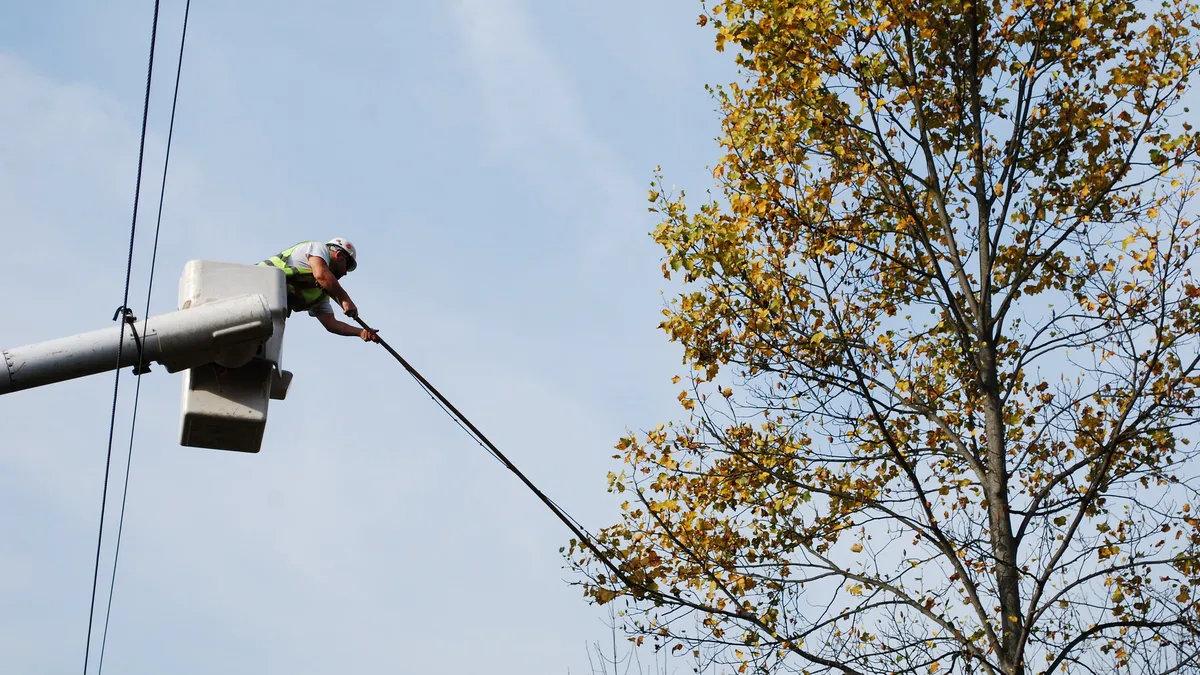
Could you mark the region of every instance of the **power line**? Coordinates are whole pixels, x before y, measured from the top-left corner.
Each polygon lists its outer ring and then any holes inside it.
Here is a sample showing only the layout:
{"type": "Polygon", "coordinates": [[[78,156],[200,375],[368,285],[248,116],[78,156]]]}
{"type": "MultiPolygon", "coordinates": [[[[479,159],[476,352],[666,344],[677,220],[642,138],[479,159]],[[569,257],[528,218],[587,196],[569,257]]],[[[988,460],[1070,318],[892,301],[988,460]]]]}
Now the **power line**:
{"type": "MultiPolygon", "coordinates": [[[[147,286],[144,316],[146,320],[143,329],[144,333],[149,329],[151,301],[161,228],[163,207],[176,112],[186,38],[188,20],[190,13],[190,0],[186,1],[183,20],[169,126],[165,152],[149,276],[147,286]]],[[[143,356],[139,353],[134,401],[129,436],[129,444],[122,491],[121,503],[107,605],[103,624],[102,639],[98,661],[98,675],[102,672],[117,571],[127,498],[140,395],[141,375],[145,372],[143,356]]]]}
{"type": "MultiPolygon", "coordinates": [[[[128,305],[140,191],[144,159],[144,155],[154,58],[160,2],[155,0],[150,43],[142,121],[139,145],[138,163],[122,305],[117,312],[125,311],[128,317],[128,305]]],[[[125,323],[133,322],[123,322],[119,335],[117,354],[117,366],[114,379],[114,388],[107,447],[103,490],[96,551],[85,651],[84,675],[87,675],[90,653],[90,646],[95,610],[95,603],[108,488],[121,370],[120,365],[123,352],[125,323]]]]}

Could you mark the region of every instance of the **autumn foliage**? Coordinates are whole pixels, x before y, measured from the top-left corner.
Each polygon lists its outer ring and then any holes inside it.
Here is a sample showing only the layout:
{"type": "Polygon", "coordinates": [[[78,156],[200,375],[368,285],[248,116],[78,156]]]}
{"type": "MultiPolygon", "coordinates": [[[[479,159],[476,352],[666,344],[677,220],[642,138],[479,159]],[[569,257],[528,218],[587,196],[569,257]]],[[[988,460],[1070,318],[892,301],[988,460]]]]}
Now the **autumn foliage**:
{"type": "Polygon", "coordinates": [[[740,66],[744,80],[714,89],[724,115],[716,198],[696,205],[654,183],[649,197],[662,220],[653,237],[665,248],[664,274],[681,285],[661,327],[685,350],[684,419],[621,440],[610,489],[624,500],[620,521],[596,535],[615,569],[573,541],[568,554],[592,600],[627,603],[626,625],[636,640],[699,653],[733,671],[877,673],[1196,672],[1200,667],[1200,534],[1197,450],[1186,438],[1200,400],[1200,289],[1192,276],[1200,226],[1193,218],[1197,137],[1188,124],[1187,86],[1198,66],[1196,7],[1185,0],[1149,2],[1047,0],[878,2],[843,0],[730,0],[705,8],[699,22],[740,66]]]}

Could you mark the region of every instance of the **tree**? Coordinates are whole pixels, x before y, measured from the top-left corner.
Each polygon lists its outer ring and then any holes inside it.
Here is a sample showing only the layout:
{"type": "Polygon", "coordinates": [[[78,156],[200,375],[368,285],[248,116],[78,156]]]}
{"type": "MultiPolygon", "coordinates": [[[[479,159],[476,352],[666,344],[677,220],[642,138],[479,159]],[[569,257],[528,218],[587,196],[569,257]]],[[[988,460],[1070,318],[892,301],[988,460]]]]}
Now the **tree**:
{"type": "MultiPolygon", "coordinates": [[[[670,654],[660,650],[648,655],[647,659],[651,664],[648,670],[642,662],[643,644],[625,645],[623,650],[617,646],[622,641],[615,608],[610,603],[608,618],[606,622],[609,629],[609,644],[602,646],[598,639],[589,646],[587,653],[590,675],[672,675],[679,670],[670,663],[670,654]]],[[[705,670],[704,664],[700,662],[697,654],[697,662],[689,671],[703,675],[705,670]]]]}
{"type": "Polygon", "coordinates": [[[665,249],[664,275],[683,284],[661,327],[683,348],[689,386],[679,396],[687,418],[619,441],[622,470],[609,476],[610,490],[627,498],[619,521],[595,536],[611,566],[574,540],[567,554],[592,602],[634,602],[626,628],[680,648],[702,649],[741,672],[749,670],[860,673],[1167,673],[1199,669],[1197,451],[1182,434],[1194,423],[1200,374],[1200,292],[1191,271],[1200,233],[1191,216],[1198,137],[1184,120],[1187,83],[1198,67],[1196,7],[1185,0],[1149,4],[1122,0],[923,0],[728,0],[706,9],[698,21],[715,29],[717,50],[734,47],[744,81],[713,89],[723,111],[722,155],[713,173],[721,194],[693,207],[655,180],[649,197],[662,221],[653,236],[665,249]]]}

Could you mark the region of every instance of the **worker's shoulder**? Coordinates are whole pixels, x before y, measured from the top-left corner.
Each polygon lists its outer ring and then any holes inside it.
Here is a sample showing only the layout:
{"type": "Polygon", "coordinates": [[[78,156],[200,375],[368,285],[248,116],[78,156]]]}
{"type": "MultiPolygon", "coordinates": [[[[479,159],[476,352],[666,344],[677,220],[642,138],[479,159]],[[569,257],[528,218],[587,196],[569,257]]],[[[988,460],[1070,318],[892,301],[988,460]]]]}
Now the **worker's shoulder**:
{"type": "Polygon", "coordinates": [[[329,263],[328,253],[324,244],[318,241],[306,241],[293,245],[286,253],[287,264],[305,270],[311,269],[310,258],[316,257],[322,260],[325,264],[329,263]]]}
{"type": "Polygon", "coordinates": [[[322,242],[317,240],[308,240],[295,245],[292,250],[296,253],[302,253],[306,255],[316,255],[323,258],[327,258],[328,254],[326,245],[322,242]]]}

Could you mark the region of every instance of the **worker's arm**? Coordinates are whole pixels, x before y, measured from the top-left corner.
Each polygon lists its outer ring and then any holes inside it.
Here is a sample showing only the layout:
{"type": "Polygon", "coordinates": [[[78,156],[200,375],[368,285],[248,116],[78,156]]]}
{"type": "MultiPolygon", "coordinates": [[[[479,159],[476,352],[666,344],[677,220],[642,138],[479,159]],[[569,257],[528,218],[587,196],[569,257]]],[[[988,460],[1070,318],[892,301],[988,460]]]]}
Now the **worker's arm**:
{"type": "Polygon", "coordinates": [[[378,341],[377,331],[364,329],[340,321],[335,318],[332,312],[324,312],[316,314],[316,319],[330,332],[338,335],[359,337],[365,341],[378,341]]]}
{"type": "Polygon", "coordinates": [[[350,298],[348,294],[341,286],[337,278],[322,258],[318,256],[309,256],[308,258],[315,280],[324,289],[338,302],[347,316],[355,316],[357,312],[356,306],[350,298]]]}

